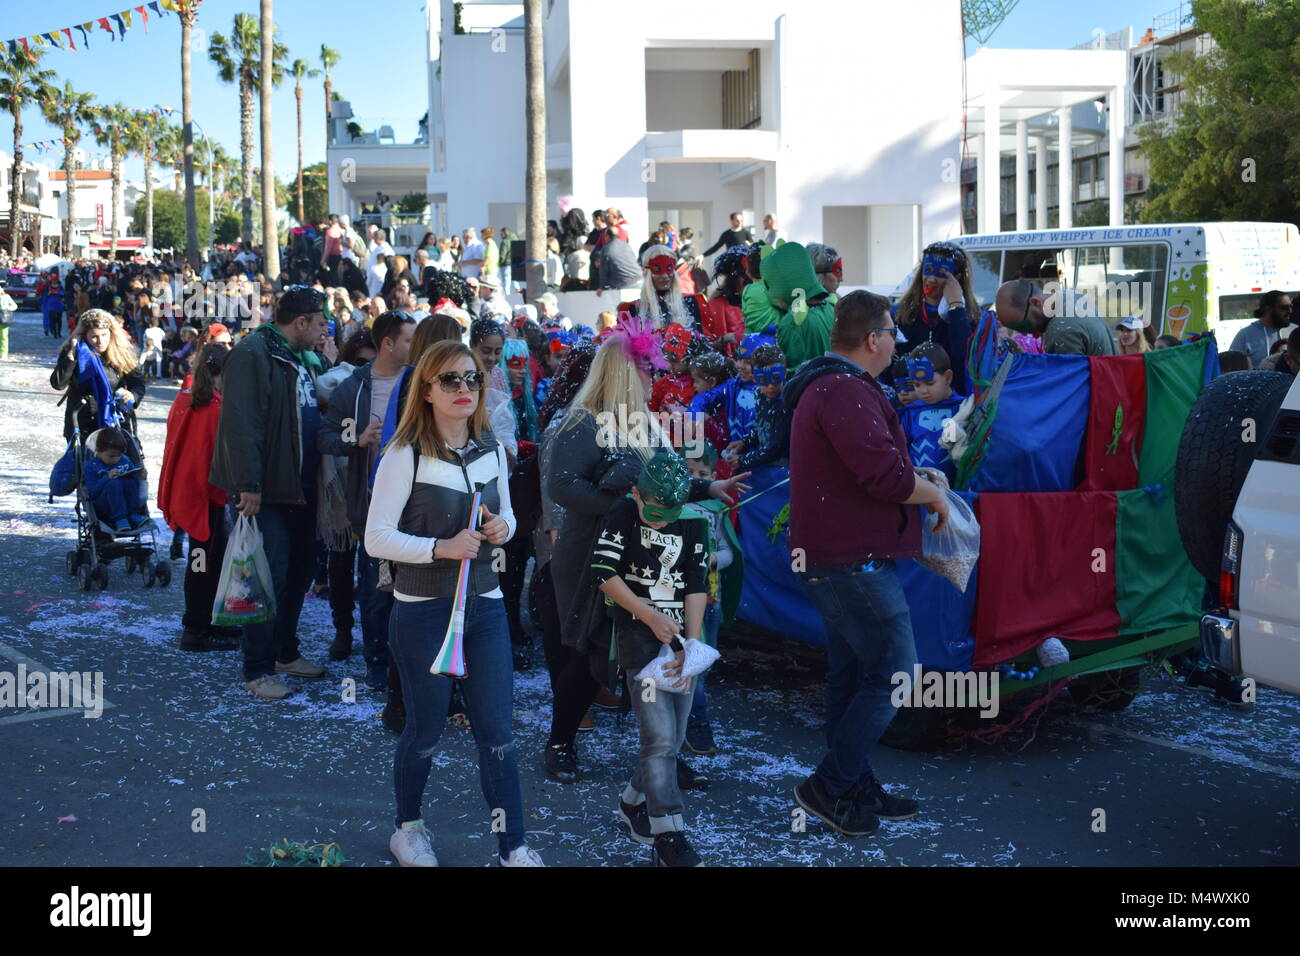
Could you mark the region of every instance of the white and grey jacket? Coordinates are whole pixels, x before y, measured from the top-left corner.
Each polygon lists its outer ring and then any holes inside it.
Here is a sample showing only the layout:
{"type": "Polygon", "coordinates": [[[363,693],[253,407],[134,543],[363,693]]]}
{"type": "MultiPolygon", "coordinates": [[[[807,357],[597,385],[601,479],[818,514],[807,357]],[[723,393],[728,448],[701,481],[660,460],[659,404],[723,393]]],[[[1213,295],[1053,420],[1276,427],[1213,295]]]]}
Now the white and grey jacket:
{"type": "MultiPolygon", "coordinates": [[[[434,559],[436,540],[454,537],[469,525],[471,499],[476,485],[482,485],[482,501],[489,511],[505,520],[512,538],[517,527],[510,503],[507,465],[504,451],[489,430],[449,459],[417,456],[409,446],[391,446],[380,461],[366,521],[365,544],[369,556],[394,562],[394,597],[403,601],[454,597],[461,562],[451,559],[434,559]]],[[[493,567],[495,547],[484,544],[472,565],[470,595],[501,597],[496,572],[493,567]]]]}

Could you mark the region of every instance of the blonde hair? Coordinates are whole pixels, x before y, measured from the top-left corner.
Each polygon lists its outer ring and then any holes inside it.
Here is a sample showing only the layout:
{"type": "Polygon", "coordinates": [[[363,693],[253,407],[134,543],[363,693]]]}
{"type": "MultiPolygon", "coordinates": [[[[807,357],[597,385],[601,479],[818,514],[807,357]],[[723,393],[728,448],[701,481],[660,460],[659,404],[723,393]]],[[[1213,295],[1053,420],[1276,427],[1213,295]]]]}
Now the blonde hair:
{"type": "Polygon", "coordinates": [[[598,318],[600,330],[609,329],[614,328],[617,321],[615,312],[610,310],[606,310],[599,313],[598,318]]]}
{"type": "Polygon", "coordinates": [[[1143,329],[1134,330],[1117,329],[1116,340],[1117,354],[1139,354],[1152,350],[1143,329]],[[1119,336],[1122,331],[1131,331],[1135,332],[1135,344],[1127,349],[1119,340],[1119,336]]]}
{"type": "Polygon", "coordinates": [[[647,393],[636,366],[625,356],[620,342],[605,342],[597,351],[585,380],[572,401],[560,427],[561,431],[572,426],[581,419],[589,418],[599,425],[602,416],[612,416],[612,424],[618,436],[630,448],[642,453],[653,446],[666,444],[655,417],[648,412],[647,393]],[[624,426],[635,421],[633,417],[637,412],[650,422],[650,445],[631,441],[624,426]],[[619,414],[620,406],[627,410],[624,416],[619,414]]]}
{"type": "Polygon", "coordinates": [[[488,428],[488,418],[483,394],[487,386],[485,371],[477,355],[462,343],[454,341],[440,341],[433,344],[420,356],[411,375],[407,395],[396,431],[385,450],[386,455],[401,446],[416,446],[423,456],[448,459],[452,457],[446,444],[438,433],[434,406],[424,398],[428,381],[462,357],[469,357],[483,379],[483,388],[473,393],[479,401],[469,421],[470,436],[477,440],[488,428]]]}
{"type": "Polygon", "coordinates": [[[93,308],[85,311],[80,316],[74,334],[78,341],[86,341],[86,335],[91,329],[107,328],[111,331],[110,340],[103,354],[103,361],[121,374],[126,374],[136,369],[139,364],[138,355],[120,321],[112,314],[102,309],[93,308]]]}
{"type": "Polygon", "coordinates": [[[397,255],[392,258],[394,265],[394,275],[399,275],[404,271],[409,270],[409,262],[406,256],[401,255],[397,255]]]}
{"type": "Polygon", "coordinates": [[[671,273],[671,287],[662,295],[670,311],[667,318],[662,318],[658,302],[660,296],[654,287],[652,274],[648,265],[650,260],[661,255],[665,255],[676,258],[671,249],[665,245],[657,244],[646,249],[639,260],[644,271],[637,315],[652,322],[657,326],[669,322],[677,322],[689,328],[689,320],[685,313],[685,307],[681,291],[680,278],[675,269],[671,273]]]}

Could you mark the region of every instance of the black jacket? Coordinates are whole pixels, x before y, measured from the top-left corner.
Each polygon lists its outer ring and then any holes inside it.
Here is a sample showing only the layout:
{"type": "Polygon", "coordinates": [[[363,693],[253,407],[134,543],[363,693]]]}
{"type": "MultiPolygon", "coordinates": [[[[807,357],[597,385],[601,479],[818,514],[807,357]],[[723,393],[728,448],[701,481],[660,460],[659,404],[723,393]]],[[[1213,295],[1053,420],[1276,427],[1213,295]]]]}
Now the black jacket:
{"type": "Polygon", "coordinates": [[[244,491],[261,493],[263,504],[301,505],[306,503],[301,476],[302,463],[301,416],[298,400],[299,363],[272,326],[265,326],[241,340],[228,355],[223,372],[222,405],[209,481],[235,498],[244,491]]]}
{"type": "MultiPolygon", "coordinates": [[[[75,349],[69,348],[70,340],[59,353],[57,364],[50,377],[51,387],[58,390],[66,390],[65,405],[64,439],[68,441],[72,437],[74,416],[83,439],[98,428],[97,411],[91,394],[82,390],[77,380],[77,363],[75,349]]],[[[127,430],[136,435],[136,411],[146,393],[146,384],[138,369],[122,374],[105,362],[103,366],[111,389],[115,392],[122,387],[133,395],[133,406],[124,416],[127,430]]]]}
{"type": "Polygon", "coordinates": [[[316,442],[318,451],[323,454],[349,458],[345,492],[347,512],[354,533],[359,539],[364,536],[366,518],[370,501],[370,448],[360,448],[355,442],[370,422],[372,363],[368,363],[357,369],[336,387],[323,414],[316,442]]]}

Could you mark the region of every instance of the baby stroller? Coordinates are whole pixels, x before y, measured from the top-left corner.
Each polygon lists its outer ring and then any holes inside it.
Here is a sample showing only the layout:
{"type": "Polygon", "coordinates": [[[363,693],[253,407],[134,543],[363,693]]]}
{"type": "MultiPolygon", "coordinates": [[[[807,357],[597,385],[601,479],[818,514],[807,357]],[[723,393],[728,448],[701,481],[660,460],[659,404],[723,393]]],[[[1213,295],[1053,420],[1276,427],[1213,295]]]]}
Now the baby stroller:
{"type": "MultiPolygon", "coordinates": [[[[93,585],[99,590],[105,590],[108,584],[108,563],[118,557],[125,558],[125,570],[128,575],[139,569],[144,587],[170,585],[171,567],[166,561],[157,559],[155,529],[152,519],[146,519],[125,530],[118,530],[96,515],[94,503],[85,485],[84,470],[89,456],[93,456],[98,432],[93,432],[82,442],[79,429],[74,426],[72,446],[75,450],[76,512],[78,535],[77,549],[67,552],[67,573],[76,578],[81,590],[86,591],[93,585]]],[[[137,495],[147,501],[147,480],[143,475],[143,455],[135,435],[123,428],[128,446],[121,460],[140,470],[141,477],[118,479],[138,482],[137,495]]]]}

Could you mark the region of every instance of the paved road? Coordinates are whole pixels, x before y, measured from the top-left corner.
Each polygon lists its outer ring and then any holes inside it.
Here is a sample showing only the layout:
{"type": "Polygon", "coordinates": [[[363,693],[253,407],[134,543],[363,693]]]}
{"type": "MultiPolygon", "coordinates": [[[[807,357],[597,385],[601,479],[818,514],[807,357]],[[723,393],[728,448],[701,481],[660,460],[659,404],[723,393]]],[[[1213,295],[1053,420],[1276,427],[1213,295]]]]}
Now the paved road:
{"type": "MultiPolygon", "coordinates": [[[[385,866],[390,829],[392,740],[378,719],[382,703],[360,687],[356,704],[341,702],[340,681],[364,676],[360,658],[329,666],[328,680],[301,683],[301,692],[279,705],[253,700],[240,687],[237,654],[192,655],[178,650],[181,563],[170,590],[147,589],[114,564],[108,591],[82,594],[61,572],[74,532],[70,499],[45,500],[46,475],[61,449],[61,411],[47,382],[55,348],[30,312],[10,331],[13,355],[0,365],[0,552],[6,574],[0,582],[0,671],[14,671],[21,660],[58,670],[101,671],[109,705],[99,719],[0,709],[0,863],[24,865],[239,865],[248,849],[281,840],[337,841],[354,864],[385,866]],[[206,827],[195,833],[195,811],[202,809],[206,827]]],[[[853,842],[829,835],[814,819],[803,833],[792,832],[792,787],[819,759],[820,669],[786,653],[726,647],[711,690],[722,754],[697,762],[715,781],[709,794],[687,794],[688,825],[707,863],[718,865],[1267,865],[1300,863],[1300,705],[1295,697],[1265,690],[1252,711],[1232,711],[1191,693],[1164,675],[1147,672],[1143,696],[1119,715],[1080,711],[1058,697],[1042,718],[992,745],[977,744],[925,754],[880,750],[877,773],[923,801],[922,815],[853,842]],[[1106,832],[1092,830],[1095,808],[1106,810],[1106,832]]],[[[614,812],[616,795],[636,757],[635,726],[601,714],[597,731],[581,738],[584,781],[567,787],[548,781],[538,767],[550,710],[545,672],[537,668],[516,679],[516,723],[530,838],[550,864],[643,865],[649,854],[620,835],[614,812]]],[[[449,727],[429,784],[426,812],[443,865],[490,864],[494,851],[467,732],[449,727]]],[[[141,437],[156,476],[172,388],[160,388],[141,410],[141,437]]],[[[327,604],[309,599],[303,615],[304,653],[321,662],[332,634],[327,604]]]]}

